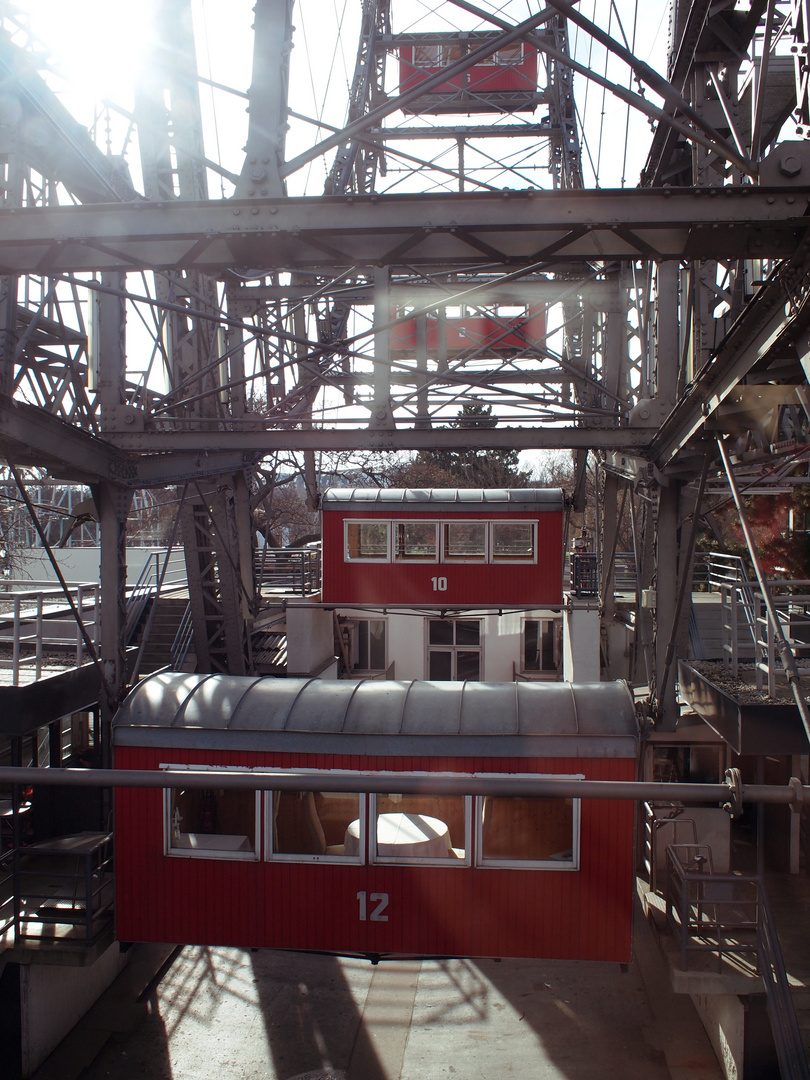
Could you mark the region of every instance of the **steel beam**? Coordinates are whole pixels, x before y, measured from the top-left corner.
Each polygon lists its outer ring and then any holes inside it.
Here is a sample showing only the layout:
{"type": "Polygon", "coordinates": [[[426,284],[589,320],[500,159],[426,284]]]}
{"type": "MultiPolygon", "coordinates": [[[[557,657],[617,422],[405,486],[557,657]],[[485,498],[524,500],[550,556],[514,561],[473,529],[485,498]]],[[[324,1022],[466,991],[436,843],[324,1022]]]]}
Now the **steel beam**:
{"type": "MultiPolygon", "coordinates": [[[[457,448],[459,436],[454,428],[419,429],[414,427],[395,427],[372,430],[358,427],[339,429],[272,429],[256,431],[256,420],[246,422],[243,430],[195,432],[148,432],[116,434],[113,438],[120,449],[152,453],[187,452],[186,464],[207,453],[236,452],[258,455],[279,451],[302,450],[356,450],[361,451],[438,449],[457,448]],[[200,450],[201,437],[205,442],[205,451],[200,450]]],[[[465,445],[481,449],[535,449],[596,448],[628,450],[644,456],[657,428],[616,428],[558,427],[539,425],[525,428],[507,427],[464,431],[465,445]]]]}
{"type": "Polygon", "coordinates": [[[322,269],[330,274],[359,265],[418,265],[436,267],[546,264],[614,260],[737,258],[782,258],[792,256],[808,230],[806,187],[764,188],[730,186],[710,189],[621,190],[481,193],[199,201],[0,210],[0,273],[44,273],[152,269],[196,269],[214,274],[237,266],[285,269],[322,269]]]}
{"type": "Polygon", "coordinates": [[[134,477],[134,466],[128,455],[86,432],[39,408],[0,395],[0,453],[19,464],[44,466],[59,476],[87,483],[97,480],[106,480],[125,484],[134,477]]]}
{"type": "Polygon", "coordinates": [[[741,316],[718,351],[699,373],[662,426],[649,450],[659,468],[666,466],[700,430],[707,419],[756,364],[765,357],[779,339],[794,327],[799,328],[807,322],[810,293],[810,263],[805,246],[799,256],[764,288],[741,316]]]}

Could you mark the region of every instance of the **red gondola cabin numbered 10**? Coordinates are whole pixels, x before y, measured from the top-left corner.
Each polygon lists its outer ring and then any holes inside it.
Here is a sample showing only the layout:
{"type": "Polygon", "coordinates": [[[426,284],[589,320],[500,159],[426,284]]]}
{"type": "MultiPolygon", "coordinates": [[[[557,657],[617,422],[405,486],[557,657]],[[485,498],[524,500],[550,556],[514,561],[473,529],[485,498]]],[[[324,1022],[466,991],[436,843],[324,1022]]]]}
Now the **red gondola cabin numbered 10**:
{"type": "Polygon", "coordinates": [[[381,489],[331,488],[324,493],[321,504],[323,552],[322,593],[324,603],[424,606],[474,606],[554,608],[562,606],[563,550],[563,493],[558,489],[381,489]]]}

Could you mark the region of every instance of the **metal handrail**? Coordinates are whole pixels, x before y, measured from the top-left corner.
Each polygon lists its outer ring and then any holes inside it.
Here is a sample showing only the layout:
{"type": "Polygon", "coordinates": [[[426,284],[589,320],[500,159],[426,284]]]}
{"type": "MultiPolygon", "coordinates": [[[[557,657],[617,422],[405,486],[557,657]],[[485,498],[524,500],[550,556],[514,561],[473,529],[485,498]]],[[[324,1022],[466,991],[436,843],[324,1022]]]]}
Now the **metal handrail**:
{"type": "MultiPolygon", "coordinates": [[[[810,593],[799,593],[794,590],[807,588],[810,582],[806,580],[778,580],[768,583],[771,603],[785,639],[793,650],[794,646],[805,647],[810,644],[810,593]],[[805,630],[802,637],[797,637],[797,631],[805,630]],[[789,590],[783,595],[779,595],[778,590],[789,590]]],[[[757,661],[756,668],[757,688],[762,689],[766,682],[768,695],[775,696],[777,692],[777,676],[790,677],[780,658],[777,664],[778,645],[775,630],[768,616],[763,595],[759,590],[755,594],[757,618],[757,661]]]]}
{"type": "Polygon", "coordinates": [[[754,875],[718,874],[711,872],[711,851],[707,846],[693,844],[667,846],[666,901],[667,922],[680,944],[681,968],[686,970],[690,953],[714,953],[721,964],[724,954],[751,955],[764,985],[769,1015],[782,1078],[786,1080],[810,1080],[810,1076],[774,920],[762,881],[754,875]],[[753,941],[740,937],[746,933],[753,936],[753,941]]]}
{"type": "Polygon", "coordinates": [[[112,909],[114,897],[113,868],[113,833],[82,833],[75,837],[55,838],[18,851],[14,874],[16,896],[25,899],[17,902],[15,937],[18,942],[40,935],[30,933],[26,928],[31,925],[39,927],[65,925],[82,930],[87,943],[93,940],[99,928],[99,918],[112,909]],[[88,836],[87,850],[81,847],[74,851],[70,846],[60,847],[63,840],[82,840],[88,836]],[[40,856],[48,860],[47,885],[42,885],[42,874],[38,864],[40,856]],[[61,860],[67,864],[63,871],[57,868],[61,860]],[[62,882],[61,886],[54,887],[54,882],[62,882]]]}
{"type": "Polygon", "coordinates": [[[711,850],[704,844],[668,845],[666,852],[667,865],[665,888],[667,922],[680,944],[682,971],[687,969],[689,952],[715,954],[720,964],[726,954],[742,954],[757,953],[753,941],[738,940],[740,931],[755,931],[758,923],[758,878],[734,874],[717,874],[712,871],[711,850]]]}
{"type": "Polygon", "coordinates": [[[749,577],[746,565],[741,557],[722,553],[709,553],[705,558],[709,591],[721,592],[725,614],[724,627],[728,627],[731,637],[731,641],[724,641],[724,657],[727,663],[733,667],[736,675],[737,647],[737,611],[742,610],[745,625],[756,651],[758,645],[756,603],[754,585],[749,577]]]}
{"type": "Polygon", "coordinates": [[[172,670],[178,671],[182,670],[193,639],[193,622],[190,601],[186,607],[170,650],[172,670]]]}
{"type": "Polygon", "coordinates": [[[64,625],[53,621],[54,617],[68,614],[72,597],[76,609],[82,616],[88,608],[92,613],[92,626],[94,643],[98,640],[100,588],[97,583],[77,583],[68,588],[68,599],[62,587],[49,582],[45,588],[27,589],[0,594],[0,601],[8,609],[0,615],[0,624],[11,628],[12,655],[10,665],[12,672],[12,685],[18,685],[22,667],[32,665],[35,669],[35,678],[41,678],[46,646],[56,644],[61,646],[76,645],[76,666],[81,665],[85,652],[85,641],[80,626],[71,618],[69,629],[65,629],[64,625]],[[23,656],[23,645],[33,645],[33,654],[23,656]]]}
{"type": "Polygon", "coordinates": [[[155,595],[159,585],[164,593],[175,589],[187,587],[187,577],[183,552],[175,549],[162,549],[150,553],[134,586],[128,590],[127,601],[127,613],[125,633],[128,644],[137,629],[146,606],[155,595]]]}
{"type": "Polygon", "coordinates": [[[266,588],[270,591],[280,591],[305,596],[319,591],[320,587],[321,553],[318,547],[296,548],[272,548],[264,547],[257,553],[255,564],[256,583],[259,590],[266,588]]]}

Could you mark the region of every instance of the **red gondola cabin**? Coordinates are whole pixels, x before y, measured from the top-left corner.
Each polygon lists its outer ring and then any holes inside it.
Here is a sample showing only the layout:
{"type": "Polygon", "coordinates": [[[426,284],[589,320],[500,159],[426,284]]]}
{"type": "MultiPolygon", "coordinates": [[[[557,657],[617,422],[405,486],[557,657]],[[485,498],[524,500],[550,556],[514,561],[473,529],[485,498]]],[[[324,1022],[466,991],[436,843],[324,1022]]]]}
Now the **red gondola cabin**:
{"type": "Polygon", "coordinates": [[[545,347],[546,328],[545,305],[525,306],[520,315],[499,313],[497,306],[490,311],[478,311],[458,317],[451,316],[441,320],[432,314],[396,322],[390,330],[389,347],[391,353],[398,356],[417,357],[420,347],[418,320],[424,318],[424,353],[435,360],[442,357],[450,361],[464,355],[474,355],[482,357],[509,357],[542,351],[545,347]]]}
{"type": "Polygon", "coordinates": [[[635,780],[638,739],[633,699],[625,684],[358,682],[210,676],[168,672],[148,677],[128,696],[113,723],[115,767],[165,775],[164,787],[118,788],[116,795],[117,932],[120,940],[313,950],[373,956],[511,956],[627,962],[631,953],[634,805],[623,799],[591,801],[576,797],[576,779],[635,780]],[[565,777],[572,790],[543,797],[525,794],[526,781],[565,777]],[[237,774],[238,790],[227,785],[228,774],[237,774]]]}
{"type": "MultiPolygon", "coordinates": [[[[498,49],[429,89],[403,106],[403,112],[437,114],[497,112],[502,113],[533,112],[541,99],[537,86],[537,49],[518,40],[498,49]]],[[[399,52],[400,80],[400,94],[405,93],[494,40],[497,35],[487,32],[439,33],[427,35],[397,35],[393,43],[399,52]]]]}
{"type": "Polygon", "coordinates": [[[563,495],[559,489],[371,489],[331,488],[322,497],[322,590],[324,603],[455,607],[474,606],[554,608],[562,605],[563,547],[563,495]]]}

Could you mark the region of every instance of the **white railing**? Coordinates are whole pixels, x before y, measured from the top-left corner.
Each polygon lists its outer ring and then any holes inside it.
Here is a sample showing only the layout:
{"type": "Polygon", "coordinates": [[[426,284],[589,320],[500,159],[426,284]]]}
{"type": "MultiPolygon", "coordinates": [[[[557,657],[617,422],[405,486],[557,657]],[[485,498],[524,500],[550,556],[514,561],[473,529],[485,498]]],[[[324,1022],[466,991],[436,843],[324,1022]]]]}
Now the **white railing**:
{"type": "MultiPolygon", "coordinates": [[[[34,678],[40,678],[46,661],[47,649],[53,647],[68,650],[75,646],[75,664],[80,667],[86,656],[85,640],[63,588],[50,583],[45,587],[0,593],[0,641],[11,646],[11,659],[0,659],[0,667],[11,668],[12,685],[18,685],[23,668],[33,668],[34,678]]],[[[100,626],[100,586],[96,583],[82,583],[69,586],[68,593],[90,640],[97,646],[100,626]]]]}
{"type": "MultiPolygon", "coordinates": [[[[780,581],[767,582],[770,598],[783,634],[794,656],[810,655],[810,592],[799,592],[810,588],[810,580],[780,581]]],[[[757,652],[756,669],[757,687],[761,690],[766,689],[769,696],[776,697],[780,678],[786,678],[786,670],[779,656],[779,647],[775,630],[768,616],[763,595],[759,592],[755,593],[756,606],[756,638],[757,652]]]]}

